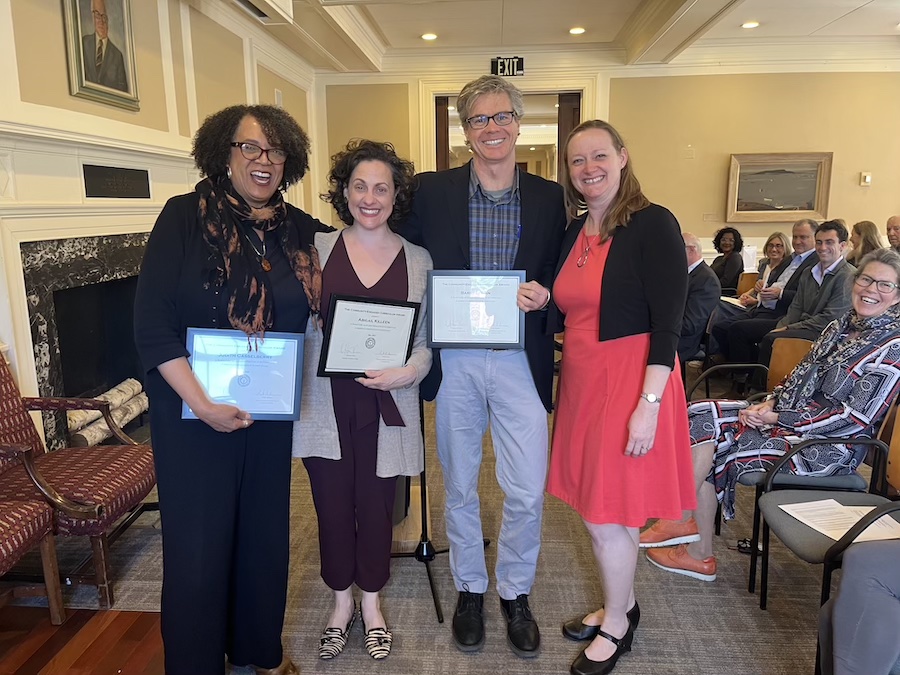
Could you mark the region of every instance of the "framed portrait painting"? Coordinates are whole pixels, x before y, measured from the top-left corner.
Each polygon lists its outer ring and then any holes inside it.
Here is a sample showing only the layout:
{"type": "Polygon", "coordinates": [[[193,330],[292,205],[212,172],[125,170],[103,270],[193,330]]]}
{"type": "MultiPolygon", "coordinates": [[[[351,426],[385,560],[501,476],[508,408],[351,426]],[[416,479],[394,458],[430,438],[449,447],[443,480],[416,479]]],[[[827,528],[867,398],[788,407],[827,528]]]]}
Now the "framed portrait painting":
{"type": "Polygon", "coordinates": [[[827,214],[833,153],[767,153],[731,155],[731,164],[728,185],[728,199],[726,211],[726,222],[785,222],[805,218],[825,221],[827,214]]]}
{"type": "Polygon", "coordinates": [[[75,96],[86,98],[132,110],[140,110],[136,79],[133,36],[130,12],[130,0],[63,0],[64,10],[70,93],[75,96]]]}

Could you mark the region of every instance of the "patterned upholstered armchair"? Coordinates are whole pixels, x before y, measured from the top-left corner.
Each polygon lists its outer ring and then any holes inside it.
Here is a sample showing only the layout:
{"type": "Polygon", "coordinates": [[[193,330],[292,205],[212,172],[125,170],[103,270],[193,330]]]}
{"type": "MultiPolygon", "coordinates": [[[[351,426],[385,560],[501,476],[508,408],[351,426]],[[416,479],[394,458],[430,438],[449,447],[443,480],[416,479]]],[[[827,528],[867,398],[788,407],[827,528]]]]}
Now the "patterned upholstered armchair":
{"type": "MultiPolygon", "coordinates": [[[[9,571],[22,556],[36,546],[40,546],[43,567],[44,585],[43,593],[47,595],[52,623],[57,626],[65,620],[56,556],[55,542],[52,532],[53,510],[46,502],[37,500],[23,501],[11,501],[3,499],[0,503],[0,578],[9,571]]],[[[9,598],[19,595],[23,589],[17,586],[0,588],[0,606],[4,605],[9,598]]],[[[34,590],[30,587],[23,590],[29,595],[34,590]]],[[[4,448],[0,446],[0,462],[4,453],[4,448]]]]}
{"type": "Polygon", "coordinates": [[[109,608],[114,601],[109,572],[109,546],[140,513],[156,506],[141,503],[156,483],[151,447],[134,442],[113,422],[107,403],[93,399],[23,398],[4,360],[0,359],[0,462],[0,494],[4,500],[21,504],[38,502],[51,506],[52,530],[58,536],[89,536],[93,553],[71,573],[65,571],[68,583],[88,583],[98,586],[100,608],[109,608]],[[57,411],[76,409],[98,409],[121,445],[101,445],[46,452],[28,410],[57,411]],[[93,572],[85,575],[81,572],[92,564],[93,572]]]}

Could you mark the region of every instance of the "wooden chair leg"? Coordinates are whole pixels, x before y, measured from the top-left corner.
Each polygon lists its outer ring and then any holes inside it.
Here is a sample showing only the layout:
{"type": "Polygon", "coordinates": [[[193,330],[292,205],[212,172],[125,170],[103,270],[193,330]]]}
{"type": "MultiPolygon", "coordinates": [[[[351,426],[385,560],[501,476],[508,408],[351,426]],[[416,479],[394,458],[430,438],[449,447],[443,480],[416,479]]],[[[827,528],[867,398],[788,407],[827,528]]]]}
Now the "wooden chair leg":
{"type": "Polygon", "coordinates": [[[65,612],[61,590],[59,569],[55,545],[55,540],[52,533],[47,533],[40,542],[40,551],[46,592],[52,625],[61,625],[65,620],[65,612]]]}
{"type": "Polygon", "coordinates": [[[93,556],[94,573],[98,591],[99,605],[100,609],[108,609],[112,607],[114,600],[109,571],[109,546],[106,532],[100,535],[90,537],[92,546],[93,556]]]}

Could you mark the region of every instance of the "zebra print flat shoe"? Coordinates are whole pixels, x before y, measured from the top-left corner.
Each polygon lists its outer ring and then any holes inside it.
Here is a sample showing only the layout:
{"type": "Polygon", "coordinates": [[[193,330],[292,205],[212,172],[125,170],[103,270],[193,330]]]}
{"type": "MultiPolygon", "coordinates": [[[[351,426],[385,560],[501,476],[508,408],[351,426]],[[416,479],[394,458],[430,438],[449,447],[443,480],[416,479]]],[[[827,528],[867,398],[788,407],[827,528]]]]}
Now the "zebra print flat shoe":
{"type": "Polygon", "coordinates": [[[340,628],[330,626],[325,628],[320,638],[320,644],[318,650],[319,658],[323,660],[331,660],[340,654],[344,649],[346,645],[350,631],[356,618],[357,612],[356,606],[354,606],[353,613],[343,632],[340,628]]]}
{"type": "Polygon", "coordinates": [[[365,645],[367,652],[373,659],[378,660],[384,659],[390,654],[392,645],[392,633],[385,628],[372,628],[365,632],[365,645]]]}

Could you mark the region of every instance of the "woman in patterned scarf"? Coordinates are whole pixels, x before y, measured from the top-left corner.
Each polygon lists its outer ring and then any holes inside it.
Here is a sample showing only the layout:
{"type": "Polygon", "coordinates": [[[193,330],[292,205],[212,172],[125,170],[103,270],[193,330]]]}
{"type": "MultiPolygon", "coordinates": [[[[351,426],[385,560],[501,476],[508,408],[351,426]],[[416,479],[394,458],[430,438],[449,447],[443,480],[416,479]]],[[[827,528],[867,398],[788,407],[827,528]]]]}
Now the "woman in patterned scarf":
{"type": "MultiPolygon", "coordinates": [[[[715,580],[716,560],[712,553],[712,536],[717,500],[721,502],[726,520],[734,517],[735,485],[741,473],[765,471],[792,446],[810,439],[827,437],[872,438],[900,388],[900,255],[890,249],[879,249],[865,256],[853,278],[851,311],[829,324],[804,358],[764,402],[751,405],[745,401],[700,401],[689,405],[689,418],[693,448],[695,477],[698,481],[698,507],[695,517],[680,521],[658,521],[641,535],[641,545],[649,549],[647,556],[651,563],[665,570],[707,581],[715,580]]],[[[847,443],[812,445],[794,456],[788,466],[790,472],[799,475],[826,476],[846,474],[856,469],[866,456],[866,447],[847,443]]]]}
{"type": "Polygon", "coordinates": [[[253,421],[248,411],[210,400],[190,369],[185,341],[187,327],[237,329],[246,334],[251,347],[269,331],[304,333],[309,315],[319,313],[321,273],[313,235],[332,229],[283,201],[282,191],[302,178],[308,167],[309,138],[288,113],[271,105],[231,106],[207,118],[195,136],[192,155],[204,178],[192,193],[169,199],[151,234],[142,266],[135,304],[135,334],[151,405],[151,429],[163,526],[164,578],[161,609],[166,671],[170,675],[225,672],[225,659],[238,666],[252,665],[256,672],[285,675],[298,672],[282,650],[281,637],[287,591],[292,421],[253,421]],[[182,419],[182,404],[189,406],[199,419],[182,419]]]}

